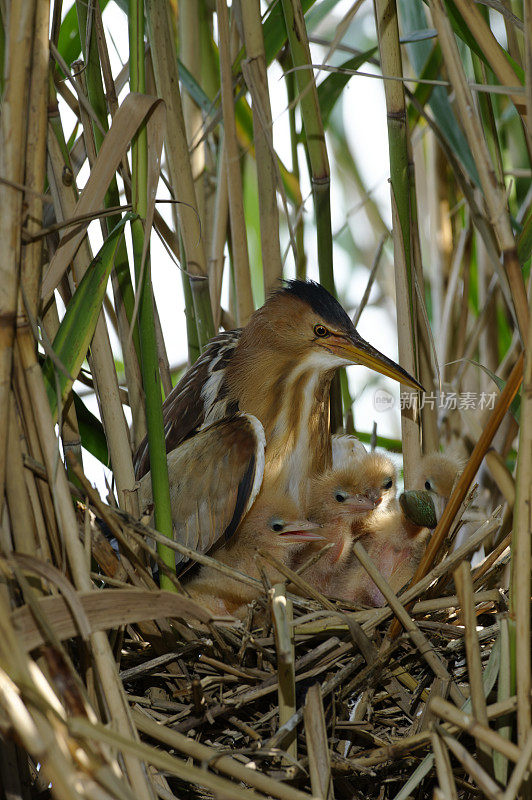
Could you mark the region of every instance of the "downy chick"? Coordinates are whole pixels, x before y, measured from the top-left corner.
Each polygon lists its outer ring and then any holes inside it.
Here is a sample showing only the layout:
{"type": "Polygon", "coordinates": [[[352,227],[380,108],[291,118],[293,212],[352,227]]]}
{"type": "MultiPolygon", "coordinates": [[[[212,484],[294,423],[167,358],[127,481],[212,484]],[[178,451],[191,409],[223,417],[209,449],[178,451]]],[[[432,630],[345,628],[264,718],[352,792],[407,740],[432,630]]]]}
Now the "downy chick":
{"type": "Polygon", "coordinates": [[[339,469],[350,466],[362,459],[368,454],[366,449],[362,442],[354,435],[346,434],[333,434],[331,438],[332,452],[332,467],[339,469]]]}
{"type": "Polygon", "coordinates": [[[426,490],[431,494],[435,507],[438,521],[439,520],[447,503],[455,483],[462,470],[459,461],[451,456],[435,452],[422,457],[417,468],[414,472],[412,484],[413,489],[426,490]]]}
{"type": "MultiPolygon", "coordinates": [[[[418,488],[423,488],[431,494],[436,510],[436,514],[439,521],[453,489],[462,472],[463,466],[458,458],[440,453],[431,453],[421,459],[418,470],[414,474],[413,487],[418,488]]],[[[472,505],[466,509],[462,517],[462,523],[454,540],[452,546],[453,551],[466,542],[472,534],[482,523],[486,517],[485,509],[479,507],[477,498],[472,505]]],[[[484,558],[484,546],[482,545],[471,557],[472,566],[476,566],[484,558]]]]}
{"type": "MultiPolygon", "coordinates": [[[[302,518],[297,506],[288,496],[281,496],[273,490],[267,493],[261,493],[230,542],[217,548],[211,555],[217,560],[249,576],[260,579],[254,556],[258,549],[264,549],[287,565],[293,558],[297,551],[311,541],[324,540],[318,526],[302,518]]],[[[184,585],[192,598],[219,614],[229,614],[242,618],[245,614],[247,604],[262,593],[261,586],[254,587],[231,578],[212,567],[202,566],[197,574],[184,585]]],[[[265,571],[272,583],[284,580],[284,575],[263,561],[265,571]]]]}
{"type": "MultiPolygon", "coordinates": [[[[359,539],[373,561],[394,592],[396,593],[411,579],[421,559],[429,537],[429,528],[434,528],[437,523],[436,515],[431,495],[426,491],[409,491],[402,494],[398,502],[394,501],[390,506],[387,514],[366,523],[364,533],[359,539]]],[[[385,599],[354,554],[352,561],[340,577],[339,585],[342,598],[372,606],[381,606],[385,604],[385,599]]]]}
{"type": "MultiPolygon", "coordinates": [[[[303,577],[322,592],[338,597],[345,597],[339,591],[339,580],[344,569],[353,560],[352,549],[353,541],[366,533],[378,520],[385,519],[394,507],[396,490],[396,470],[392,462],[386,456],[376,453],[367,453],[359,459],[351,460],[348,466],[338,469],[333,467],[320,476],[314,479],[311,485],[311,497],[306,516],[323,526],[321,532],[327,541],[335,544],[320,559],[303,573],[303,577]]],[[[296,554],[296,562],[299,566],[322,547],[324,543],[314,543],[296,554]]]]}

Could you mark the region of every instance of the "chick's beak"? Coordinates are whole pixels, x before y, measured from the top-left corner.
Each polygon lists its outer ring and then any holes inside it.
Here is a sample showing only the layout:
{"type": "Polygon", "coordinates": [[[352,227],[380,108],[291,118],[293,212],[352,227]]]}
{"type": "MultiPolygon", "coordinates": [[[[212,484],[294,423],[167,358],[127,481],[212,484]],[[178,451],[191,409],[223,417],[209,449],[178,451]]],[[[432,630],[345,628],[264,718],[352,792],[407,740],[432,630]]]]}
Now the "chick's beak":
{"type": "Polygon", "coordinates": [[[306,521],[294,521],[284,526],[283,531],[279,534],[285,541],[296,542],[323,541],[327,538],[319,534],[321,526],[315,523],[306,521]]]}
{"type": "Polygon", "coordinates": [[[372,498],[365,494],[358,494],[347,497],[346,499],[342,504],[339,509],[342,514],[347,512],[347,514],[368,512],[374,510],[377,504],[372,498]]]}
{"type": "Polygon", "coordinates": [[[375,348],[354,331],[350,338],[337,339],[331,347],[344,358],[348,358],[352,363],[362,365],[412,388],[424,391],[423,386],[418,382],[404,369],[375,348]]]}

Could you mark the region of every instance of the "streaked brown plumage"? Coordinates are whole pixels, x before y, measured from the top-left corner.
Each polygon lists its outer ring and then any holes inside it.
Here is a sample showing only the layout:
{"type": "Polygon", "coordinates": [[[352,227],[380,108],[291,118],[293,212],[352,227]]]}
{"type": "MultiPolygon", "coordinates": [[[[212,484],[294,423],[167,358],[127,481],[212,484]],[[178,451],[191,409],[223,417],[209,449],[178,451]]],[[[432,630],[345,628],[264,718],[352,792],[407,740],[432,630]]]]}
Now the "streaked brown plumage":
{"type": "MultiPolygon", "coordinates": [[[[258,549],[263,548],[285,564],[292,560],[297,550],[312,540],[323,540],[320,528],[307,520],[298,518],[299,510],[292,500],[272,489],[262,493],[243,522],[237,536],[225,544],[216,548],[212,554],[220,562],[236,569],[251,577],[260,578],[255,558],[258,549]]],[[[203,566],[193,578],[185,583],[186,589],[193,598],[216,613],[229,614],[239,617],[245,614],[245,605],[263,593],[260,585],[256,588],[228,577],[212,567],[203,566]]],[[[284,579],[283,575],[263,561],[264,570],[270,581],[274,583],[284,579]]]]}
{"type": "MultiPolygon", "coordinates": [[[[265,490],[274,485],[300,505],[304,505],[310,480],[331,465],[331,442],[329,426],[329,390],[334,373],[342,365],[361,363],[414,387],[420,385],[400,367],[378,352],[358,335],[345,311],[323,287],[311,282],[293,281],[270,297],[252,316],[246,328],[217,336],[168,397],[163,407],[167,452],[173,451],[211,423],[229,418],[234,419],[234,426],[240,425],[238,411],[255,417],[263,427],[267,445],[262,477],[258,475],[257,460],[254,456],[255,484],[261,477],[265,490]]],[[[250,482],[229,485],[236,475],[248,476],[251,464],[234,448],[223,472],[216,457],[202,461],[202,468],[213,473],[204,483],[215,487],[217,477],[220,482],[219,492],[239,500],[229,514],[235,530],[250,504],[250,482]]],[[[148,448],[146,442],[140,445],[136,460],[137,477],[143,477],[149,470],[148,448]]],[[[206,537],[211,545],[226,529],[226,519],[215,521],[213,536],[206,537]]],[[[173,504],[174,527],[179,538],[182,522],[178,502],[173,504]]],[[[188,469],[196,473],[192,443],[187,458],[188,469]]],[[[201,493],[195,504],[208,507],[211,497],[201,493]]],[[[180,475],[172,470],[169,483],[178,483],[180,475]]],[[[213,442],[213,453],[220,453],[220,447],[213,442]]],[[[218,429],[213,427],[210,434],[216,437],[218,429]]]]}
{"type": "MultiPolygon", "coordinates": [[[[250,509],[260,489],[264,465],[264,450],[265,444],[262,426],[252,415],[238,414],[232,417],[219,420],[204,428],[168,454],[168,469],[171,476],[170,491],[173,524],[181,543],[200,552],[209,551],[220,538],[227,541],[235,532],[241,520],[250,509]]],[[[139,500],[141,509],[150,511],[152,501],[151,478],[149,474],[140,479],[139,500]]],[[[183,557],[176,553],[176,564],[182,563],[183,557]]]]}

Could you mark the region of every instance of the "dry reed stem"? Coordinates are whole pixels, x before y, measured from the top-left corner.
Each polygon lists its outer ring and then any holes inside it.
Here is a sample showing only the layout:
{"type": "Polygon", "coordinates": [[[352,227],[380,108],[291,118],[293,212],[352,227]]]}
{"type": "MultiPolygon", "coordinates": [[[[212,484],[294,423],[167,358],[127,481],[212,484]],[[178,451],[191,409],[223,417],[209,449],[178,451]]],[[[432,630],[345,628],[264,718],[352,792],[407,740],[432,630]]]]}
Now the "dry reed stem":
{"type": "Polygon", "coordinates": [[[521,754],[521,749],[489,728],[487,713],[485,723],[480,723],[475,717],[463,712],[452,704],[440,697],[434,696],[429,699],[429,707],[431,712],[442,719],[452,724],[451,732],[458,730],[465,731],[482,744],[487,745],[489,749],[497,750],[513,762],[517,762],[521,754]]]}
{"type": "MultiPolygon", "coordinates": [[[[134,513],[138,512],[136,505],[136,498],[132,493],[135,482],[128,428],[120,398],[116,370],[104,313],[102,309],[97,321],[91,345],[90,359],[94,378],[97,384],[103,423],[106,433],[110,457],[117,483],[119,504],[134,513]]],[[[54,199],[54,205],[57,218],[66,220],[79,209],[81,200],[76,203],[76,193],[75,186],[65,186],[62,179],[65,164],[61,149],[54,132],[50,130],[48,139],[49,165],[48,176],[54,199]]],[[[80,243],[80,248],[73,257],[73,264],[76,283],[80,282],[93,259],[88,238],[80,243]]],[[[61,246],[55,253],[60,253],[61,246]]]]}
{"type": "Polygon", "coordinates": [[[187,142],[179,84],[178,68],[174,42],[171,35],[172,27],[169,3],[146,0],[147,21],[152,48],[151,52],[158,93],[165,101],[167,116],[167,131],[171,131],[172,135],[166,137],[165,145],[171,184],[176,199],[181,201],[176,208],[186,255],[186,267],[190,280],[194,306],[198,330],[198,337],[201,347],[214,333],[211,309],[211,319],[206,318],[208,312],[203,303],[204,288],[198,284],[204,284],[208,279],[207,261],[204,242],[198,223],[198,218],[194,211],[198,207],[187,142]]]}
{"type": "Polygon", "coordinates": [[[431,739],[439,785],[442,793],[442,800],[458,800],[458,796],[448,751],[440,736],[436,732],[432,732],[431,739]]]}
{"type": "MultiPolygon", "coordinates": [[[[460,602],[460,609],[465,629],[465,643],[471,703],[474,718],[482,726],[488,727],[488,720],[486,708],[486,701],[482,677],[482,670],[480,648],[476,628],[476,616],[474,603],[473,586],[469,564],[463,561],[453,575],[460,602]]],[[[480,763],[488,770],[490,766],[490,750],[482,742],[477,750],[480,763]]]]}
{"type": "Polygon", "coordinates": [[[7,429],[9,414],[5,412],[9,407],[9,398],[20,270],[22,192],[12,184],[23,184],[27,114],[27,101],[29,90],[31,60],[27,57],[33,47],[35,0],[30,0],[26,3],[12,5],[8,19],[3,18],[5,36],[6,60],[7,69],[0,123],[0,175],[9,182],[4,184],[0,193],[0,243],[5,256],[0,263],[0,406],[4,411],[0,416],[0,514],[3,508],[8,435],[7,429]]]}
{"type": "Polygon", "coordinates": [[[229,204],[229,213],[231,229],[231,243],[236,291],[236,317],[238,326],[244,326],[248,321],[253,309],[246,227],[243,204],[243,195],[240,164],[240,155],[236,132],[231,63],[231,53],[228,12],[226,0],[216,0],[216,8],[218,21],[221,89],[223,118],[229,204]]]}
{"type": "Polygon", "coordinates": [[[276,194],[277,182],[276,154],[273,145],[271,112],[259,0],[241,0],[240,5],[243,33],[247,59],[242,64],[242,72],[251,95],[253,116],[253,127],[259,203],[260,229],[264,291],[266,298],[273,289],[278,288],[282,273],[279,232],[279,217],[276,194]]]}
{"type": "MultiPolygon", "coordinates": [[[[278,691],[279,719],[279,728],[283,727],[294,715],[296,708],[295,675],[295,659],[293,637],[291,626],[293,611],[291,600],[287,597],[284,584],[275,584],[270,591],[271,609],[277,655],[278,691]]],[[[297,760],[297,737],[294,730],[293,734],[289,737],[285,748],[288,755],[291,759],[297,760]]]]}
{"type": "Polygon", "coordinates": [[[532,496],[532,330],[529,330],[525,361],[525,371],[523,381],[517,471],[515,516],[513,531],[512,546],[511,604],[515,619],[516,692],[519,700],[518,713],[518,742],[523,747],[532,727],[532,712],[531,705],[528,701],[532,684],[532,668],[530,646],[531,627],[530,623],[531,583],[531,547],[532,525],[531,518],[532,496]]]}
{"type": "MultiPolygon", "coordinates": [[[[391,195],[396,293],[397,325],[399,362],[414,378],[418,373],[418,360],[415,321],[417,317],[417,301],[414,289],[413,232],[413,205],[415,195],[413,191],[413,167],[410,163],[404,87],[401,81],[383,80],[386,102],[391,174],[391,195]]],[[[403,77],[396,4],[394,0],[375,0],[375,10],[382,74],[403,77]]],[[[401,431],[405,484],[409,489],[412,473],[421,456],[419,421],[412,416],[412,410],[405,407],[401,411],[401,431]]]]}
{"type": "Polygon", "coordinates": [[[491,224],[495,230],[507,274],[522,341],[527,341],[527,336],[529,316],[527,298],[520,266],[517,259],[516,247],[508,212],[505,190],[499,185],[493,167],[481,124],[465,74],[452,28],[444,9],[443,0],[428,0],[448,74],[454,90],[457,109],[480,177],[483,193],[491,224]]]}
{"type": "MultiPolygon", "coordinates": [[[[24,199],[26,209],[24,230],[31,233],[38,229],[43,211],[42,195],[46,174],[46,151],[49,48],[48,43],[50,6],[48,2],[41,0],[36,3],[35,14],[30,87],[28,102],[28,119],[24,182],[28,189],[24,199]]],[[[23,303],[28,304],[30,314],[35,318],[38,310],[42,269],[42,242],[26,243],[22,249],[21,274],[21,284],[24,294],[23,303]]],[[[21,311],[21,298],[19,298],[19,314],[21,311]]]]}
{"type": "Polygon", "coordinates": [[[311,785],[313,794],[321,800],[334,800],[334,792],[331,771],[330,757],[322,698],[319,685],[315,684],[309,688],[305,700],[304,716],[303,714],[308,756],[311,785]]]}
{"type": "Polygon", "coordinates": [[[472,34],[474,32],[475,40],[486,58],[500,83],[509,89],[508,94],[520,114],[524,113],[523,101],[521,96],[512,96],[511,88],[516,88],[520,86],[520,81],[505,54],[503,49],[496,39],[491,29],[480,11],[475,5],[462,0],[455,0],[459,11],[472,34]]]}
{"type": "MultiPolygon", "coordinates": [[[[31,345],[19,339],[20,357],[30,393],[33,399],[33,410],[48,477],[54,500],[54,505],[62,540],[65,544],[71,570],[76,587],[81,590],[89,591],[93,588],[85,563],[84,552],[77,533],[77,524],[65,472],[60,460],[54,430],[54,425],[43,382],[41,370],[31,345]]],[[[102,688],[111,717],[115,720],[118,729],[127,735],[131,735],[133,728],[121,686],[117,678],[115,663],[107,637],[102,631],[91,635],[91,647],[93,659],[101,681],[102,688]]],[[[142,800],[151,800],[151,793],[140,763],[137,759],[125,755],[126,766],[131,783],[136,787],[142,800]]]]}
{"type": "Polygon", "coordinates": [[[462,765],[469,776],[489,800],[502,800],[502,794],[499,787],[491,777],[478,763],[466,748],[453,737],[442,729],[438,728],[446,745],[453,754],[462,765]]]}
{"type": "MultiPolygon", "coordinates": [[[[414,584],[425,576],[439,549],[448,534],[453,521],[459,508],[465,497],[488,448],[521,384],[523,372],[524,356],[522,352],[515,364],[503,390],[499,396],[482,432],[466,465],[452,493],[420,563],[410,583],[414,584]]],[[[395,622],[390,631],[391,636],[397,635],[399,629],[395,622]]]]}
{"type": "Polygon", "coordinates": [[[151,764],[196,786],[204,786],[219,795],[233,797],[237,800],[258,800],[263,796],[256,793],[222,777],[163,752],[151,746],[131,740],[112,731],[100,724],[91,725],[87,720],[78,717],[68,719],[68,728],[73,735],[91,739],[111,745],[142,759],[151,764]]]}
{"type": "Polygon", "coordinates": [[[377,586],[387,601],[398,621],[409,635],[412,641],[436,676],[449,682],[450,695],[456,703],[463,703],[465,699],[450,675],[444,664],[427,639],[412,619],[378,570],[361,543],[357,540],[353,547],[353,552],[370,577],[377,586]]]}
{"type": "Polygon", "coordinates": [[[226,754],[220,753],[214,748],[200,743],[191,738],[154,721],[141,710],[133,709],[133,718],[139,730],[154,739],[196,760],[209,764],[221,772],[280,800],[309,800],[309,795],[290,786],[275,780],[241,763],[231,756],[226,754]]]}

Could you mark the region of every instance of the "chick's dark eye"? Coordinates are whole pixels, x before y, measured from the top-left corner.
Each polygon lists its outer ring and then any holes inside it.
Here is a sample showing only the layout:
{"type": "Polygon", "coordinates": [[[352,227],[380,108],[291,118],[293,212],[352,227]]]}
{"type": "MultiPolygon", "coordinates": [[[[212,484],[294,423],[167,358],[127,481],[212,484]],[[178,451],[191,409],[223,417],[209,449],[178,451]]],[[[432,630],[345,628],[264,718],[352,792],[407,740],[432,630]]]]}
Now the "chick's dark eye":
{"type": "Polygon", "coordinates": [[[319,337],[323,338],[329,336],[330,334],[329,330],[323,325],[321,324],[316,324],[313,329],[316,336],[319,337]]]}
{"type": "Polygon", "coordinates": [[[281,522],[275,522],[271,524],[271,527],[274,532],[280,532],[283,530],[284,526],[281,522]]]}
{"type": "Polygon", "coordinates": [[[430,482],[431,481],[427,480],[425,482],[425,488],[427,491],[431,491],[432,487],[430,482]]]}
{"type": "Polygon", "coordinates": [[[346,498],[345,494],[341,493],[342,492],[337,492],[335,495],[335,497],[336,501],[341,503],[345,502],[346,498]]]}
{"type": "Polygon", "coordinates": [[[392,478],[388,478],[383,484],[382,487],[384,490],[388,490],[392,488],[393,483],[393,479],[392,478]]]}

